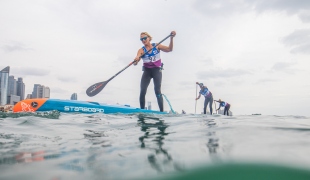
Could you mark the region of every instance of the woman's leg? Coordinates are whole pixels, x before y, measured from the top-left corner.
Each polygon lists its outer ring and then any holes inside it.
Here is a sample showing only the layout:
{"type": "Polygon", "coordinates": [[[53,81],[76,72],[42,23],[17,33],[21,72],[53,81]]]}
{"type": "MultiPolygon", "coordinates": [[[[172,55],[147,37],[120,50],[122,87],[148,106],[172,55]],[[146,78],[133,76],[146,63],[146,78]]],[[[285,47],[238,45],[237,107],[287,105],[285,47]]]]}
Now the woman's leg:
{"type": "Polygon", "coordinates": [[[227,116],[229,116],[229,112],[230,106],[229,104],[227,107],[227,116]]]}
{"type": "Polygon", "coordinates": [[[144,68],[144,71],[141,79],[140,86],[140,99],[139,97],[140,103],[140,108],[143,109],[145,108],[145,97],[147,90],[149,84],[151,79],[151,70],[147,68],[144,68]]]}
{"type": "Polygon", "coordinates": [[[209,105],[210,111],[211,116],[212,115],[213,109],[212,110],[213,102],[213,96],[211,94],[211,97],[209,99],[210,103],[209,105]]]}
{"type": "Polygon", "coordinates": [[[209,101],[208,98],[205,98],[204,102],[204,106],[203,111],[204,109],[204,114],[206,114],[206,109],[209,101]]]}
{"type": "Polygon", "coordinates": [[[158,105],[161,112],[163,112],[163,99],[161,91],[162,74],[162,71],[161,73],[160,68],[152,68],[152,75],[154,84],[154,88],[155,94],[157,98],[158,105]]]}
{"type": "Polygon", "coordinates": [[[224,107],[224,115],[226,115],[227,109],[227,107],[224,107]]]}

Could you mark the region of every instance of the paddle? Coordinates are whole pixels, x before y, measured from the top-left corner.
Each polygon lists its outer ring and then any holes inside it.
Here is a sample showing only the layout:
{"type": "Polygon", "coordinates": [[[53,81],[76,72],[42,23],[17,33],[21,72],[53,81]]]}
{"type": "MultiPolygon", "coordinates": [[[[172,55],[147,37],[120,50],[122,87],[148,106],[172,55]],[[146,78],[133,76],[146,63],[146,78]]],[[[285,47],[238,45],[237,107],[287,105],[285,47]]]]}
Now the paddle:
{"type": "MultiPolygon", "coordinates": [[[[109,79],[106,81],[99,82],[95,84],[94,84],[91,86],[86,90],[86,94],[90,97],[97,95],[107,84],[107,83],[113,79],[122,72],[134,63],[136,62],[135,60],[133,61],[128,65],[124,68],[109,79]]],[[[168,36],[158,43],[155,47],[156,47],[171,36],[171,34],[168,35],[168,36]]],[[[140,56],[140,58],[146,54],[146,53],[150,52],[153,48],[149,50],[140,56]]]]}

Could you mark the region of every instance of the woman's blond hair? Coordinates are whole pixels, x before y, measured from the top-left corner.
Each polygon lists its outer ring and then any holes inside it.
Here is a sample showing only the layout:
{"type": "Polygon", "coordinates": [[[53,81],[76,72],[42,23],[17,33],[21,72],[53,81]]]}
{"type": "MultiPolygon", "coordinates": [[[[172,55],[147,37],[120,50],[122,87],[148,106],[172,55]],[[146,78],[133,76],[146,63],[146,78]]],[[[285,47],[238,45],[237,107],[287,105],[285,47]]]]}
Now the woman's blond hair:
{"type": "Polygon", "coordinates": [[[141,32],[140,36],[141,35],[145,35],[149,37],[151,42],[152,39],[152,36],[146,32],[141,32]]]}

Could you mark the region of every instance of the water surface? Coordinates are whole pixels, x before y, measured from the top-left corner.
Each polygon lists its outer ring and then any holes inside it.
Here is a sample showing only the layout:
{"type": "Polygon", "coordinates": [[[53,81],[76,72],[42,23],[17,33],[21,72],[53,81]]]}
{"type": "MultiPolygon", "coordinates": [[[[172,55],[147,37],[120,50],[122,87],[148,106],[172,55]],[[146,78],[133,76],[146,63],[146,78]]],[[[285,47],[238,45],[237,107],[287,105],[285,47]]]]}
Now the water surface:
{"type": "MultiPolygon", "coordinates": [[[[132,114],[128,115],[120,114],[111,115],[103,114],[71,114],[53,112],[49,113],[21,114],[0,113],[0,179],[46,179],[51,180],[64,179],[160,179],[182,174],[205,166],[209,170],[214,167],[231,165],[231,169],[239,164],[262,164],[299,170],[303,172],[310,172],[310,118],[299,116],[236,116],[210,115],[164,115],[132,114]]],[[[292,171],[296,174],[300,174],[299,171],[292,171]]]]}

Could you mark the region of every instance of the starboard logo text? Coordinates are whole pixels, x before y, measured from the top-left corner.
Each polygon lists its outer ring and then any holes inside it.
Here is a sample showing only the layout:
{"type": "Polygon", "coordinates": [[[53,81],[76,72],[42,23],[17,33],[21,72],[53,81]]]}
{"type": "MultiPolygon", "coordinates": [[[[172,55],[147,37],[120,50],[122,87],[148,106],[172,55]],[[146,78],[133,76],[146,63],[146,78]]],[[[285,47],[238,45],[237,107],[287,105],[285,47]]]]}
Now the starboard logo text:
{"type": "Polygon", "coordinates": [[[94,113],[98,112],[100,113],[104,113],[104,109],[100,108],[93,108],[85,107],[69,106],[64,106],[64,111],[73,112],[85,112],[94,113]]]}

